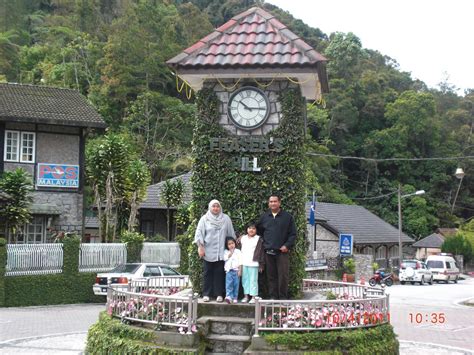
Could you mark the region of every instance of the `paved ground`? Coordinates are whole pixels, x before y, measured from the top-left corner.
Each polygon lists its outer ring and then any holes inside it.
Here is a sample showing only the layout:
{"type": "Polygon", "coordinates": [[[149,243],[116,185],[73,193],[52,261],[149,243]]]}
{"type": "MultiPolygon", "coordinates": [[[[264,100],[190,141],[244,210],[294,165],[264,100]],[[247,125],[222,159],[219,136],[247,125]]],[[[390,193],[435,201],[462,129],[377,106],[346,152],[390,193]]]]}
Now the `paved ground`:
{"type": "Polygon", "coordinates": [[[400,340],[415,342],[430,343],[461,348],[474,352],[474,307],[459,305],[456,301],[474,298],[474,279],[470,278],[456,284],[412,285],[395,285],[387,289],[390,294],[391,316],[391,322],[400,340]],[[439,317],[443,314],[445,322],[439,317]]]}
{"type": "MultiPolygon", "coordinates": [[[[428,286],[396,285],[389,288],[391,307],[391,320],[400,341],[400,354],[405,355],[423,355],[427,354],[448,355],[474,354],[474,307],[462,306],[455,302],[474,298],[474,278],[456,284],[443,284],[428,286]],[[430,323],[432,313],[444,313],[445,319],[444,324],[430,323]],[[410,313],[422,315],[422,322],[418,324],[410,319],[410,313]]],[[[84,305],[67,305],[42,307],[0,308],[0,354],[79,354],[83,353],[88,328],[97,320],[99,312],[104,309],[104,305],[88,304],[84,305]]]]}
{"type": "Polygon", "coordinates": [[[86,304],[82,305],[68,305],[36,307],[10,308],[0,308],[0,354],[9,354],[23,353],[31,354],[81,354],[85,346],[85,341],[88,328],[97,321],[99,312],[105,309],[104,305],[94,304],[86,304]]]}

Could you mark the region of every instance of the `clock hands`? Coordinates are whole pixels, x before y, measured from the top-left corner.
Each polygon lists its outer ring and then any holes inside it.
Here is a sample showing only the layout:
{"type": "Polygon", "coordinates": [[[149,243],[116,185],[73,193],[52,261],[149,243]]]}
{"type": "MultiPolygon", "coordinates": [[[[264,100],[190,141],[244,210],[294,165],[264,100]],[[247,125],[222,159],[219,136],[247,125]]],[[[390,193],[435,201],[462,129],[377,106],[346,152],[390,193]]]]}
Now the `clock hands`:
{"type": "Polygon", "coordinates": [[[246,110],[251,111],[253,110],[242,101],[239,102],[244,106],[244,107],[246,110]]]}
{"type": "Polygon", "coordinates": [[[244,107],[246,110],[251,111],[255,109],[256,110],[266,110],[266,108],[256,107],[250,107],[243,102],[244,101],[240,101],[240,102],[244,107]]]}

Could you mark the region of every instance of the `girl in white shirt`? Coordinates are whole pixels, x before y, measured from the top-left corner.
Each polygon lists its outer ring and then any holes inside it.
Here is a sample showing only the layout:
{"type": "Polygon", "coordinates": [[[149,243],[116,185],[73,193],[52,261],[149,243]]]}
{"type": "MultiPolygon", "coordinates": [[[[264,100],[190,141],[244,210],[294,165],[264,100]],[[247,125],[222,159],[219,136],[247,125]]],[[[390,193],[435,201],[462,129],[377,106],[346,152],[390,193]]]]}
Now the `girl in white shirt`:
{"type": "Polygon", "coordinates": [[[225,263],[224,267],[226,274],[226,297],[225,299],[227,303],[238,303],[239,279],[241,275],[242,269],[241,251],[236,248],[236,243],[235,239],[231,237],[226,237],[226,249],[224,252],[224,259],[225,263]]]}
{"type": "Polygon", "coordinates": [[[257,234],[256,224],[250,223],[247,227],[247,234],[240,238],[242,255],[242,263],[243,267],[242,274],[242,284],[244,291],[244,298],[242,299],[242,303],[254,303],[255,301],[254,297],[258,295],[258,279],[259,263],[254,260],[254,255],[257,244],[260,237],[257,234]]]}

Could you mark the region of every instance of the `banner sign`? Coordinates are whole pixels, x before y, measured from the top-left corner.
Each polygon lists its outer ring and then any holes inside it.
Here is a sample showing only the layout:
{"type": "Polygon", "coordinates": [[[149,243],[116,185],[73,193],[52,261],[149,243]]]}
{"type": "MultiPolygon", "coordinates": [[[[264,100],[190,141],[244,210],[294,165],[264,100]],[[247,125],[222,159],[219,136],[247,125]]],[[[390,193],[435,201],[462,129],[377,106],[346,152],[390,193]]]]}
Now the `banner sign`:
{"type": "Polygon", "coordinates": [[[37,169],[37,177],[36,186],[45,187],[77,188],[79,187],[79,166],[75,165],[55,164],[39,163],[37,169]]]}
{"type": "Polygon", "coordinates": [[[353,235],[349,234],[340,234],[339,239],[340,237],[339,244],[339,248],[340,256],[351,256],[353,251],[353,235]]]}

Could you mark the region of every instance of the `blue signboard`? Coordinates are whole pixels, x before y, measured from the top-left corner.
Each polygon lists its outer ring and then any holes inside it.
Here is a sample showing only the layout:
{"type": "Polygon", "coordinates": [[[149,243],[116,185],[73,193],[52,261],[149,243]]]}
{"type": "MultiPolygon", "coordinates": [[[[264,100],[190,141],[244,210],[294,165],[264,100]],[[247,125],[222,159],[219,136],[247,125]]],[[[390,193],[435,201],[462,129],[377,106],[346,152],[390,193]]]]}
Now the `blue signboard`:
{"type": "Polygon", "coordinates": [[[47,187],[74,188],[79,188],[79,166],[77,165],[53,164],[39,163],[37,169],[37,179],[36,186],[47,187]]]}
{"type": "Polygon", "coordinates": [[[340,237],[339,244],[339,248],[340,256],[350,256],[352,255],[353,247],[353,236],[350,234],[340,234],[339,239],[340,237]]]}

